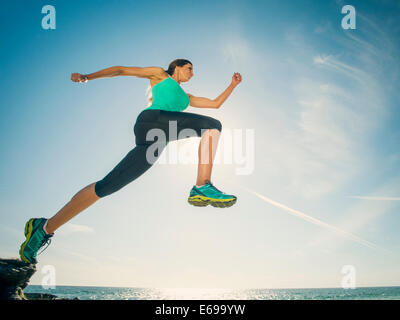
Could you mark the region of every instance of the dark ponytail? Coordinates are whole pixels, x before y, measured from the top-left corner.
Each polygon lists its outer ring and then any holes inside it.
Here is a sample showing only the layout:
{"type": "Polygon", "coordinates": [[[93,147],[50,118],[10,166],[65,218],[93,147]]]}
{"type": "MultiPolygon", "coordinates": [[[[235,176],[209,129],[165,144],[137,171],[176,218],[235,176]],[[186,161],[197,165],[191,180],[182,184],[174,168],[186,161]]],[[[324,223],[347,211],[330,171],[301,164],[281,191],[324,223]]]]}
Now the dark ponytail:
{"type": "Polygon", "coordinates": [[[165,72],[172,76],[177,66],[181,67],[187,64],[192,64],[189,60],[183,59],[177,59],[173,61],[169,64],[167,71],[166,69],[165,72]]]}

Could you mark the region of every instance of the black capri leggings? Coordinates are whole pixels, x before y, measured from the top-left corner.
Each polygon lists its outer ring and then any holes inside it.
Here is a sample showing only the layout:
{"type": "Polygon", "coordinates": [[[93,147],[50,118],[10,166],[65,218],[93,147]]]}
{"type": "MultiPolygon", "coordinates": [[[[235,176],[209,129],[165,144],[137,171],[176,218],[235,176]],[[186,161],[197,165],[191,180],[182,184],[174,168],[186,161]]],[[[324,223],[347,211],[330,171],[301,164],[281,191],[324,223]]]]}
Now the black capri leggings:
{"type": "Polygon", "coordinates": [[[161,154],[167,143],[171,141],[193,136],[202,137],[203,130],[212,129],[222,130],[222,126],[220,121],[214,118],[197,114],[184,112],[176,112],[153,109],[144,109],[138,116],[134,128],[136,146],[119,162],[109,174],[95,184],[95,192],[98,197],[104,197],[113,193],[119,190],[137,178],[150,168],[155,161],[161,154]],[[148,161],[148,151],[154,150],[151,154],[152,161],[148,161]],[[192,129],[182,132],[180,132],[185,129],[192,129]],[[149,150],[150,146],[153,149],[149,150]]]}

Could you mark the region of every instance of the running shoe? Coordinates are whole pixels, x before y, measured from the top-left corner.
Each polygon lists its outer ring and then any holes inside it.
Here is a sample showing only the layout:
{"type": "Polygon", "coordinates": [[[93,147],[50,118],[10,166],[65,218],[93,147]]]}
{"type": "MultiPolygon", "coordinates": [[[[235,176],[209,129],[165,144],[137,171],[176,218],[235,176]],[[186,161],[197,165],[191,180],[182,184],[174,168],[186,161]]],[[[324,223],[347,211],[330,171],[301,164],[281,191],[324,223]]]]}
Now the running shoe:
{"type": "Polygon", "coordinates": [[[215,207],[224,208],[232,206],[236,203],[237,197],[233,195],[229,195],[217,189],[210,181],[206,181],[206,184],[200,187],[193,186],[193,188],[191,189],[188,201],[191,205],[202,207],[209,205],[209,204],[215,207]]]}
{"type": "MultiPolygon", "coordinates": [[[[25,234],[26,240],[22,244],[19,252],[21,260],[28,263],[36,264],[37,262],[36,257],[39,251],[45,244],[49,245],[51,241],[52,234],[46,234],[43,228],[44,224],[46,223],[47,219],[43,218],[32,218],[26,223],[25,228],[25,234]]],[[[47,248],[46,247],[42,252],[47,248]]]]}

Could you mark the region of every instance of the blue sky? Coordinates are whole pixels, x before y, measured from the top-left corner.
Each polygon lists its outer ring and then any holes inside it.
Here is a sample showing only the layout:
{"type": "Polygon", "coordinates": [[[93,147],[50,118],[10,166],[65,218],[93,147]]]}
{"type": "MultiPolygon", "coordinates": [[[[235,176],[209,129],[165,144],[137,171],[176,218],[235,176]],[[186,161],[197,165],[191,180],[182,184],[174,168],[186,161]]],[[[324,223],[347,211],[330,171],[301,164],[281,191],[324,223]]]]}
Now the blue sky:
{"type": "MultiPolygon", "coordinates": [[[[215,98],[229,83],[233,72],[241,72],[244,80],[219,110],[189,108],[185,111],[209,115],[222,121],[224,130],[249,129],[254,131],[254,170],[249,175],[236,175],[237,164],[215,164],[212,180],[219,189],[238,195],[238,203],[230,209],[197,208],[187,205],[187,196],[196,178],[196,165],[158,164],[124,189],[98,202],[57,231],[52,244],[40,257],[38,268],[53,264],[57,272],[57,284],[150,287],[183,287],[236,288],[339,287],[343,276],[340,271],[344,265],[354,265],[359,286],[400,285],[400,206],[400,148],[399,73],[400,5],[398,1],[219,1],[110,1],[3,1],[0,13],[0,128],[1,132],[0,253],[2,257],[17,257],[25,221],[31,217],[51,217],[81,188],[104,177],[134,145],[133,126],[137,116],[146,106],[147,80],[125,77],[95,80],[83,85],[70,82],[71,72],[90,73],[111,66],[167,66],[174,58],[187,58],[193,62],[195,77],[182,87],[191,94],[215,98]],[[43,30],[41,8],[49,3],[56,8],[56,30],[43,30]],[[347,3],[356,8],[356,30],[343,30],[341,9],[347,3]]],[[[37,271],[31,282],[40,284],[43,275],[37,271]]],[[[193,138],[188,143],[196,149],[199,139],[193,138]]]]}

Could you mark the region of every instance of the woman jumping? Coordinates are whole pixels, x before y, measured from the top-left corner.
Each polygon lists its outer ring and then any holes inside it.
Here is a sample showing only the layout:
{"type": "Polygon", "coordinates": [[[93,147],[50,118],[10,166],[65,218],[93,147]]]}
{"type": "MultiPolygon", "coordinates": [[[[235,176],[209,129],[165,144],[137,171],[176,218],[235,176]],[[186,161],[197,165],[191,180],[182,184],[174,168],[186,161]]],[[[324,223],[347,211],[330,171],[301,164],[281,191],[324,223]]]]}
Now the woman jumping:
{"type": "Polygon", "coordinates": [[[72,199],[51,218],[32,218],[25,224],[25,233],[26,239],[21,246],[19,254],[22,260],[29,263],[37,263],[36,257],[39,249],[50,242],[52,237],[57,229],[98,200],[119,190],[147,171],[161,154],[168,142],[192,136],[201,137],[198,152],[199,159],[198,163],[197,180],[190,192],[188,202],[195,206],[205,206],[210,205],[223,208],[232,206],[236,201],[236,196],[227,194],[217,189],[211,182],[211,175],[213,162],[222,128],[221,121],[210,117],[192,113],[182,112],[189,106],[203,108],[219,108],[229,96],[242,79],[240,73],[233,73],[231,85],[214,100],[185,93],[179,84],[189,81],[193,75],[193,66],[190,61],[183,59],[177,59],[170,63],[168,70],[158,67],[129,67],[115,66],[90,74],[84,75],[77,73],[71,74],[71,80],[75,82],[84,82],[105,77],[126,76],[133,76],[149,79],[152,90],[152,104],[138,115],[134,128],[136,146],[101,180],[87,186],[74,195],[72,199]],[[178,133],[171,133],[169,129],[171,123],[175,124],[178,133]],[[161,133],[156,141],[152,137],[151,131],[161,133]],[[184,136],[178,134],[184,129],[189,129],[184,136]]]}

